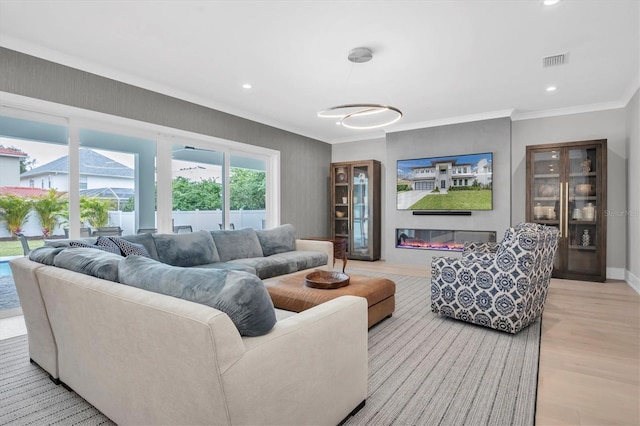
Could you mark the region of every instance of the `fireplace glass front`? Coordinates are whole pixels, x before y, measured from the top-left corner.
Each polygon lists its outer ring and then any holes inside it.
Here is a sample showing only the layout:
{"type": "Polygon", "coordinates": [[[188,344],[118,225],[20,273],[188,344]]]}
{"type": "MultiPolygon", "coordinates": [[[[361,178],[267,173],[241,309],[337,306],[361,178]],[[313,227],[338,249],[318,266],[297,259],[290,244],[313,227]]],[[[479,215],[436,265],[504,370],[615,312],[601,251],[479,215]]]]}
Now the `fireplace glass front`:
{"type": "Polygon", "coordinates": [[[465,242],[469,241],[478,242],[496,242],[496,231],[447,230],[421,229],[405,229],[396,229],[396,248],[455,251],[462,251],[465,242]]]}

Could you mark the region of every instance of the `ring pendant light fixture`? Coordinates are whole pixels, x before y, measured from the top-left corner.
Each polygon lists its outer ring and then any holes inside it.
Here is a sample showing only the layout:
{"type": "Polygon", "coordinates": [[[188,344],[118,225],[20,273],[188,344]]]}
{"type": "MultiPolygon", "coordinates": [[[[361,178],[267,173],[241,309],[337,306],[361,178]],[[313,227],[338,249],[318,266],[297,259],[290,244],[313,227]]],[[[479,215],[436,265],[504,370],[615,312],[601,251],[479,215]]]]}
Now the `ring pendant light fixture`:
{"type": "MultiPolygon", "coordinates": [[[[347,128],[359,130],[368,129],[374,129],[390,125],[401,119],[403,115],[402,111],[395,107],[387,105],[366,103],[356,103],[332,107],[317,113],[317,117],[328,118],[339,118],[338,124],[347,128]]],[[[371,49],[364,47],[359,47],[351,50],[348,56],[348,60],[354,63],[362,63],[367,62],[372,59],[373,55],[371,49]]]]}

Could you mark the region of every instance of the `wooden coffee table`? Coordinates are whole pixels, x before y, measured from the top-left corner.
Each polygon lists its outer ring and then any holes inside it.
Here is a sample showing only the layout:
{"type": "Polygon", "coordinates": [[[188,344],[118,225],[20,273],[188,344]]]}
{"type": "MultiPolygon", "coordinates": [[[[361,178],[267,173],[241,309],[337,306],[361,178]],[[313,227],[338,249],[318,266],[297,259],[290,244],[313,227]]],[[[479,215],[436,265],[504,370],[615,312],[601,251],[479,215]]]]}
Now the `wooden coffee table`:
{"type": "Polygon", "coordinates": [[[371,327],[386,318],[391,317],[395,309],[395,283],[389,279],[359,275],[349,274],[350,279],[349,286],[333,289],[320,289],[307,287],[304,283],[306,277],[310,272],[304,271],[299,273],[267,279],[263,281],[276,308],[296,312],[300,312],[343,295],[352,295],[366,298],[368,305],[368,326],[371,327]]]}

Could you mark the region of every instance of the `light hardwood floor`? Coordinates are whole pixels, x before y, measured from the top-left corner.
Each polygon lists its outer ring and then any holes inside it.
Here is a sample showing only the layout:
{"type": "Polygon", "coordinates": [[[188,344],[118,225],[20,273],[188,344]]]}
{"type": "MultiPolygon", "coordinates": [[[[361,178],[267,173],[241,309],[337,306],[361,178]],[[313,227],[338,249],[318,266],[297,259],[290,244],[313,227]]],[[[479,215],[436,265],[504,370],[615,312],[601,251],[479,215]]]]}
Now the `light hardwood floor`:
{"type": "MultiPolygon", "coordinates": [[[[640,296],[623,281],[609,281],[605,283],[594,283],[579,281],[552,279],[543,315],[536,414],[536,425],[640,425],[640,296]]],[[[389,264],[385,262],[365,262],[348,260],[346,272],[359,269],[394,274],[425,277],[426,286],[431,272],[427,266],[389,264]]],[[[341,262],[337,260],[335,270],[342,269],[341,262]]]]}

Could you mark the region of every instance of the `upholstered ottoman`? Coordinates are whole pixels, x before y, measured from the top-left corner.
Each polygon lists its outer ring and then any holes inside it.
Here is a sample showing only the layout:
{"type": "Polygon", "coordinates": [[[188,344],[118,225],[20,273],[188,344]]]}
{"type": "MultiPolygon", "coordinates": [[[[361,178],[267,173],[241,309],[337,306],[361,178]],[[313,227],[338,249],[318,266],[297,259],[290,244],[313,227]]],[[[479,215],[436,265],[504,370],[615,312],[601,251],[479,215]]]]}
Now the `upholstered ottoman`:
{"type": "Polygon", "coordinates": [[[389,279],[357,275],[350,275],[350,282],[348,286],[335,289],[320,289],[307,287],[304,283],[305,276],[310,272],[306,272],[271,278],[263,281],[276,308],[296,312],[300,312],[343,295],[359,296],[367,299],[368,307],[368,328],[391,316],[395,309],[395,283],[389,279]]]}

